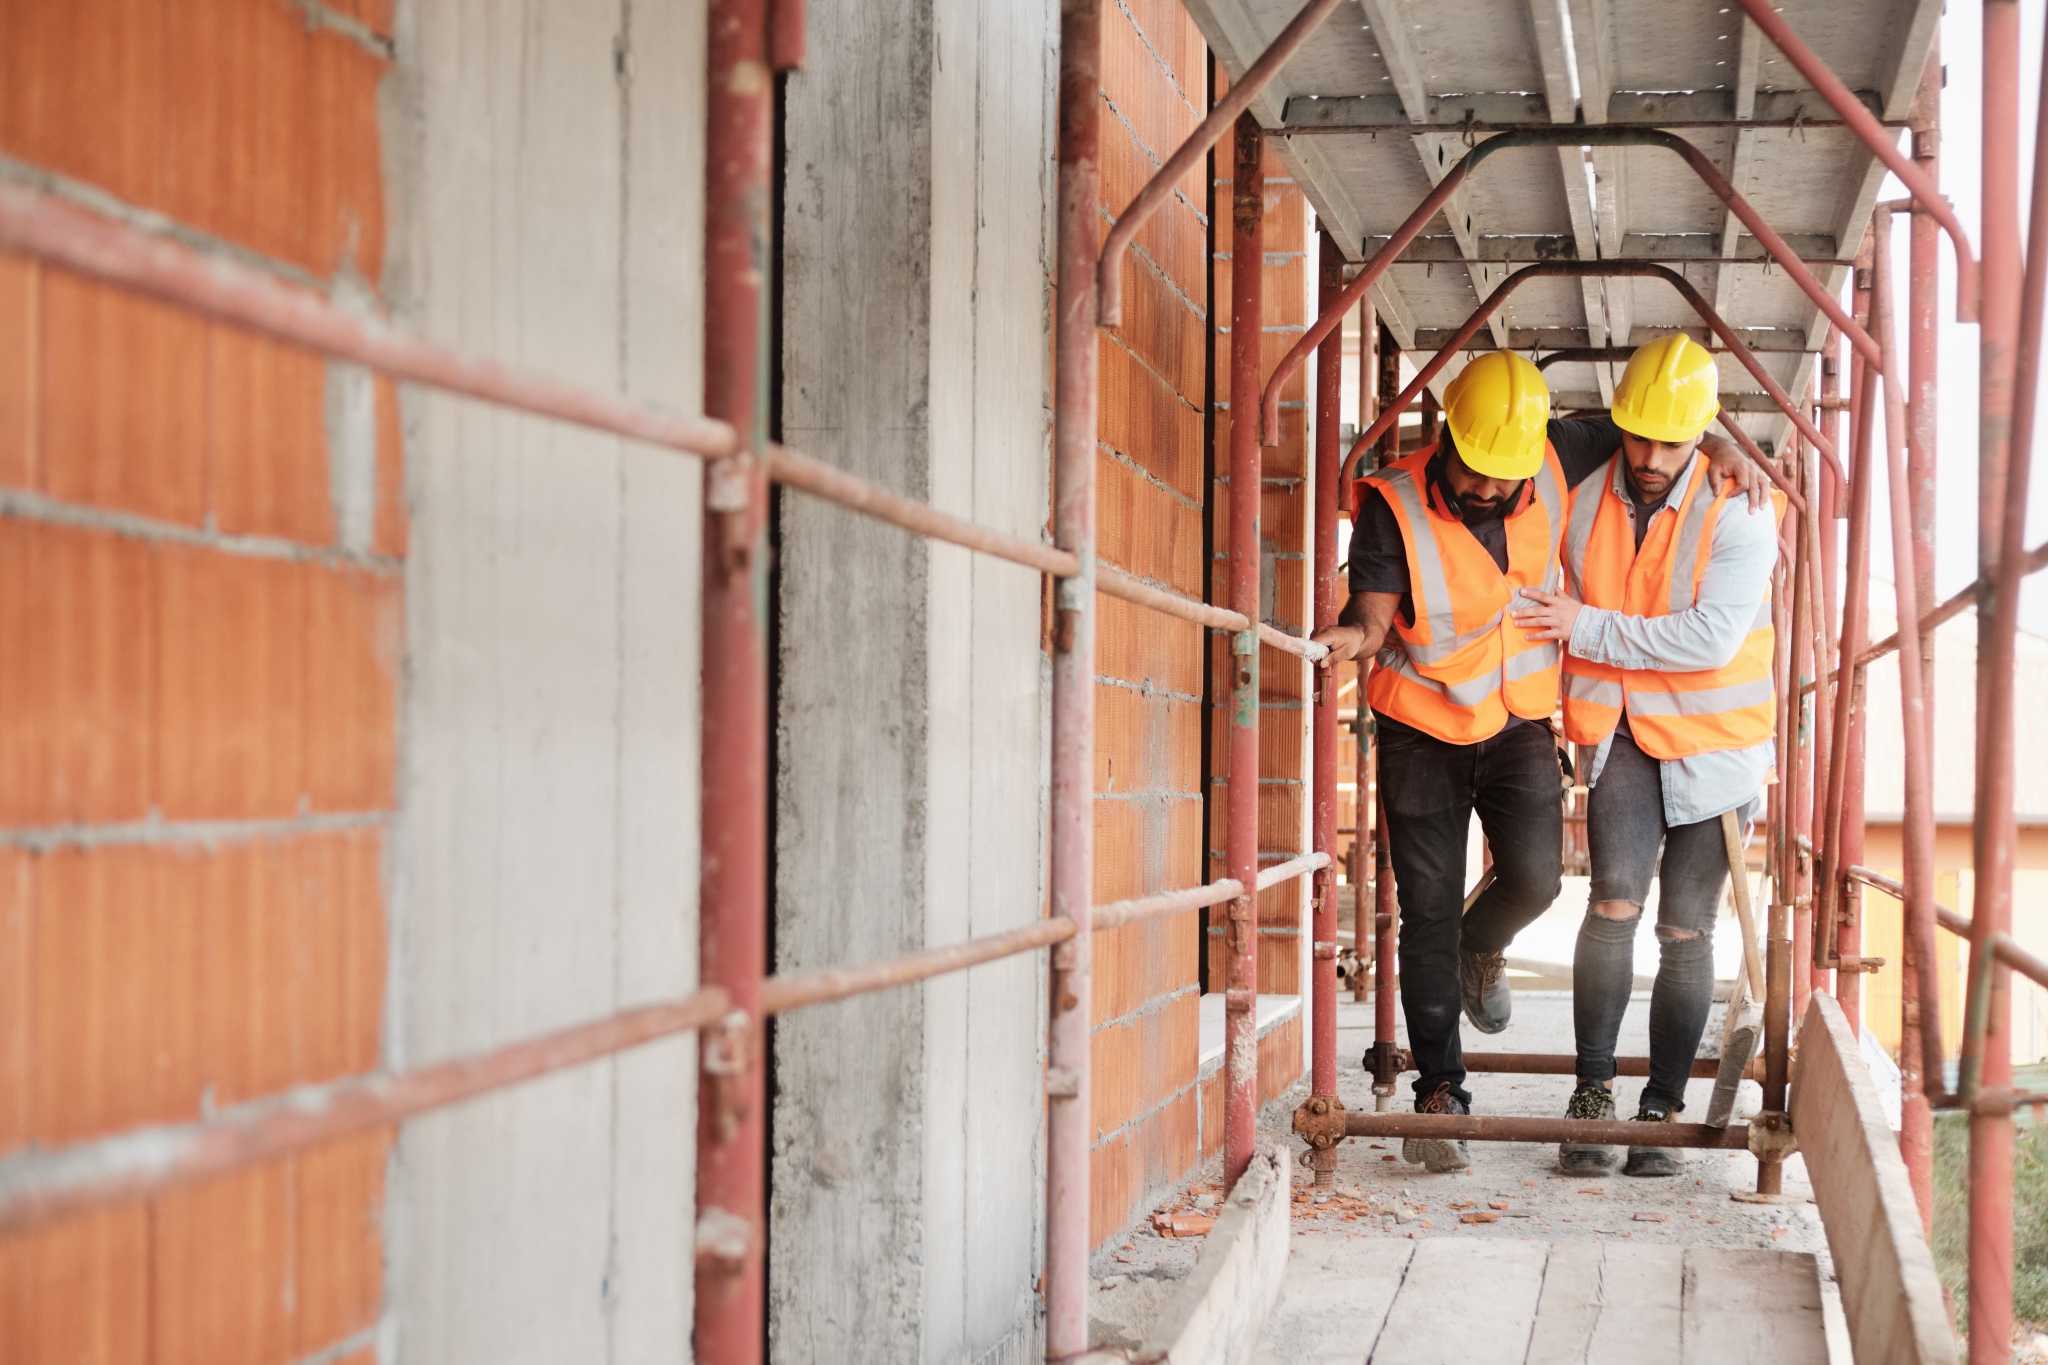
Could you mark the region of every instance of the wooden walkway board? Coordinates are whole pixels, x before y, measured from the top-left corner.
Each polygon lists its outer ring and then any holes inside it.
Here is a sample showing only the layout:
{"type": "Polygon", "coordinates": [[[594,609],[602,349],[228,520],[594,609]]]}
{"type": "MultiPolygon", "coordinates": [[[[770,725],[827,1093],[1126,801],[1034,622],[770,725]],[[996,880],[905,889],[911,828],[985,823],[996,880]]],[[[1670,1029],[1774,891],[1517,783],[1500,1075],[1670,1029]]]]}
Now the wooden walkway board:
{"type": "Polygon", "coordinates": [[[1810,1254],[1761,1250],[1723,1250],[1611,1241],[1544,1242],[1452,1237],[1428,1239],[1298,1239],[1281,1303],[1269,1319],[1259,1359],[1289,1365],[1343,1361],[1353,1365],[1476,1365],[1481,1362],[1520,1362],[1524,1365],[1642,1365],[1653,1361],[1693,1365],[1768,1358],[1775,1365],[1826,1365],[1828,1357],[1818,1267],[1810,1254]]]}

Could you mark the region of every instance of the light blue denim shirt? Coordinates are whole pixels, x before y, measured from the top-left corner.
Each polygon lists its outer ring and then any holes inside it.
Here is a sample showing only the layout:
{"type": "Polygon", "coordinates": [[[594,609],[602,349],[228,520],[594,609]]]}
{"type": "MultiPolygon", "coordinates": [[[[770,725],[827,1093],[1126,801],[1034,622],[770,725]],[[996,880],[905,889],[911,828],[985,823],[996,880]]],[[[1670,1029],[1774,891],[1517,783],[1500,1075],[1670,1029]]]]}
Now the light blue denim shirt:
{"type": "MultiPolygon", "coordinates": [[[[1570,653],[1589,661],[1625,669],[1691,670],[1721,667],[1730,661],[1767,606],[1770,580],[1779,551],[1776,520],[1770,505],[1751,509],[1745,501],[1728,505],[1719,517],[1695,605],[1678,612],[1648,618],[1585,605],[1577,616],[1569,643],[1570,653]]],[[[1660,761],[1665,821],[1668,827],[1696,823],[1743,806],[1759,793],[1776,757],[1773,740],[1747,748],[1712,751],[1687,758],[1660,761]]],[[[1695,454],[1651,517],[1675,516],[1691,479],[1706,476],[1707,461],[1695,454]]],[[[1637,512],[1627,490],[1623,459],[1617,454],[1607,475],[1631,520],[1637,512]]],[[[1596,783],[1612,741],[1611,734],[1597,749],[1587,786],[1596,783]]],[[[1589,481],[1579,489],[1588,496],[1596,486],[1589,481]]]]}

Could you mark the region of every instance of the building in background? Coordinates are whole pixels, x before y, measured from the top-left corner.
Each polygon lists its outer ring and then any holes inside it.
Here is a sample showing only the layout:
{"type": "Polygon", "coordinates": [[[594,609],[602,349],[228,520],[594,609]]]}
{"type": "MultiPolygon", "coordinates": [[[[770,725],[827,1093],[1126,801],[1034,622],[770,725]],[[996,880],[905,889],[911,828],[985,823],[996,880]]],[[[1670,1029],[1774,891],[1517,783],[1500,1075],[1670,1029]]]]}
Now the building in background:
{"type": "MultiPolygon", "coordinates": [[[[1934,720],[1933,807],[1936,820],[1937,901],[1968,916],[1973,902],[1971,809],[1974,777],[1976,695],[1975,608],[1937,630],[1931,687],[1934,720]]],[[[2014,806],[2018,828],[2013,895],[2013,936],[2031,952],[2048,955],[2048,716],[2039,703],[2048,696],[2048,639],[2021,629],[2016,644],[2014,806]]],[[[1902,874],[1903,759],[1897,663],[1890,657],[1873,664],[1867,673],[1866,782],[1866,865],[1895,878],[1902,874]]],[[[1893,1053],[1898,1045],[1901,906],[1890,896],[1866,888],[1865,953],[1886,959],[1884,969],[1865,977],[1865,1027],[1893,1053]]],[[[2015,972],[2011,978],[2013,1058],[2020,1065],[2048,1061],[2048,991],[2015,972]]],[[[1960,1050],[1968,942],[1943,931],[1937,938],[1942,984],[1942,1039],[1951,1060],[1960,1050]]],[[[1870,635],[1880,640],[1896,628],[1889,584],[1878,584],[1872,594],[1870,635]]]]}

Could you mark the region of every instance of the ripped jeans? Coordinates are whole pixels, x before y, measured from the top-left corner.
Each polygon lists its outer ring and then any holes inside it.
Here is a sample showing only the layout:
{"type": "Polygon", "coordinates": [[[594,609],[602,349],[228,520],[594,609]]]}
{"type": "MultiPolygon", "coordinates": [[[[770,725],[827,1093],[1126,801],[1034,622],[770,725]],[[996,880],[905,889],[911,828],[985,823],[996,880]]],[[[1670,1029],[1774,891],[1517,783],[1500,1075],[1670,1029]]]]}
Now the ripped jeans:
{"type": "MultiPolygon", "coordinates": [[[[1588,830],[1592,877],[1591,904],[1579,930],[1574,963],[1574,1016],[1579,1080],[1610,1083],[1616,1073],[1615,1046],[1634,982],[1634,940],[1653,873],[1659,877],[1659,964],[1651,993],[1649,1074],[1642,1097],[1678,1112],[1711,1006],[1714,977],[1712,938],[1728,867],[1721,817],[1674,827],[1665,826],[1660,763],[1641,752],[1625,728],[1616,733],[1589,801],[1588,830]],[[1602,902],[1632,908],[1624,919],[1594,912],[1602,902]]],[[[1745,828],[1757,805],[1753,798],[1740,812],[1745,828]]]]}

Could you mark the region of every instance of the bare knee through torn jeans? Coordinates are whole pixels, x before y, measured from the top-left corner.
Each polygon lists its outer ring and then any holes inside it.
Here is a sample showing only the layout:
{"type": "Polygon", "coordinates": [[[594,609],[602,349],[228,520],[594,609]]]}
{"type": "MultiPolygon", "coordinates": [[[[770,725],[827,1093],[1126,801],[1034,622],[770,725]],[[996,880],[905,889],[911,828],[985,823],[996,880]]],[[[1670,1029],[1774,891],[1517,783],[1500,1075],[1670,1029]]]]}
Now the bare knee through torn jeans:
{"type": "MultiPolygon", "coordinates": [[[[1579,1079],[1607,1083],[1616,1075],[1615,1045],[1633,984],[1634,941],[1653,874],[1660,880],[1657,925],[1660,952],[1650,1006],[1650,1075],[1642,1096],[1677,1112],[1710,1009],[1714,976],[1712,938],[1728,868],[1721,816],[1679,826],[1666,826],[1660,763],[1640,750],[1625,728],[1616,733],[1589,801],[1588,831],[1592,877],[1590,904],[1578,936],[1574,966],[1574,1015],[1579,1079]],[[1606,901],[1635,905],[1638,913],[1622,919],[1593,913],[1590,907],[1606,901]]],[[[1759,805],[1754,796],[1739,811],[1745,832],[1759,805]]]]}

